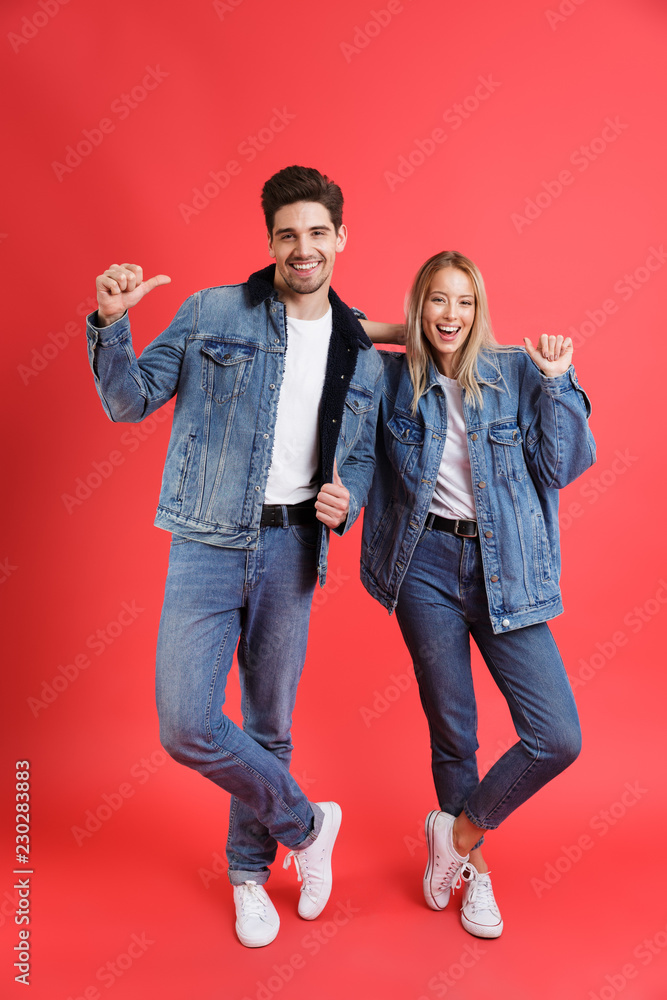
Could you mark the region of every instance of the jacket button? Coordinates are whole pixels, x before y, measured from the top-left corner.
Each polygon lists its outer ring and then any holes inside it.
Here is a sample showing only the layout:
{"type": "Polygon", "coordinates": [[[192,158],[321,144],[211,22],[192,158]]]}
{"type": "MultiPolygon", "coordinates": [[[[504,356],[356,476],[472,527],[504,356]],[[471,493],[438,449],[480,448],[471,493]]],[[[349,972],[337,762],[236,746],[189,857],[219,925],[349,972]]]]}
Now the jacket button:
{"type": "Polygon", "coordinates": [[[231,354],[229,353],[227,353],[223,356],[223,360],[229,360],[231,356],[231,354]]]}
{"type": "Polygon", "coordinates": [[[510,623],[509,619],[505,618],[504,620],[503,618],[502,625],[504,627],[509,627],[510,623]]]}
{"type": "Polygon", "coordinates": [[[263,435],[264,439],[268,439],[270,434],[266,433],[263,435]]]}
{"type": "Polygon", "coordinates": [[[345,378],[345,375],[342,375],[340,376],[342,380],[343,379],[345,378]]]}
{"type": "Polygon", "coordinates": [[[493,532],[491,531],[486,531],[485,533],[485,537],[488,538],[494,537],[493,536],[493,532]]]}
{"type": "Polygon", "coordinates": [[[279,344],[280,343],[280,339],[279,338],[275,338],[274,341],[275,344],[279,344]]]}
{"type": "Polygon", "coordinates": [[[259,486],[255,486],[255,491],[259,492],[260,491],[260,487],[259,486]]]}
{"type": "Polygon", "coordinates": [[[275,384],[271,383],[269,386],[269,387],[271,390],[275,389],[275,384]]]}
{"type": "Polygon", "coordinates": [[[490,578],[491,582],[498,582],[498,576],[494,574],[490,578]]]}
{"type": "Polygon", "coordinates": [[[337,422],[336,418],[333,418],[332,421],[333,424],[337,423],[337,422]]]}
{"type": "Polygon", "coordinates": [[[403,437],[406,438],[409,436],[409,430],[407,429],[405,429],[403,433],[403,437]]]}
{"type": "Polygon", "coordinates": [[[480,481],[479,483],[478,481],[478,487],[483,489],[484,488],[486,487],[486,483],[484,481],[480,481]]]}
{"type": "Polygon", "coordinates": [[[359,406],[360,405],[358,400],[355,400],[353,405],[354,405],[355,408],[358,408],[359,406]]]}
{"type": "Polygon", "coordinates": [[[475,433],[473,433],[471,437],[472,440],[475,441],[478,439],[478,435],[475,433]]]}

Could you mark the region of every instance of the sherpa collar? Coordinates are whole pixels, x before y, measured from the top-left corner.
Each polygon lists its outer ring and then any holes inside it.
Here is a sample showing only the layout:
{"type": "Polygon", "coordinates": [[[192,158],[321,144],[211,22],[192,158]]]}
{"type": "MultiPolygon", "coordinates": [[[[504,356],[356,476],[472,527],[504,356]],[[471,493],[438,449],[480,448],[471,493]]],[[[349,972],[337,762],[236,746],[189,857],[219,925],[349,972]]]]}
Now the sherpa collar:
{"type": "MultiPolygon", "coordinates": [[[[342,336],[345,340],[354,339],[360,347],[366,350],[372,348],[372,343],[365,333],[354,313],[339,297],[331,287],[328,294],[333,314],[333,326],[342,336]]],[[[274,285],[275,263],[250,275],[247,283],[252,307],[256,307],[268,298],[278,299],[278,293],[274,285]]]]}

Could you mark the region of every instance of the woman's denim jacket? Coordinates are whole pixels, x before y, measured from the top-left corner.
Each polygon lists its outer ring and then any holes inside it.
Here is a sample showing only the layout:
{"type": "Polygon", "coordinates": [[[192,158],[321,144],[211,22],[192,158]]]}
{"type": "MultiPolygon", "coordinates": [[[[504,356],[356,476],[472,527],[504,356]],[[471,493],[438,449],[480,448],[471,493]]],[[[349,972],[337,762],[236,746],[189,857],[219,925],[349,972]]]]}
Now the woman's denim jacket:
{"type": "MultiPolygon", "coordinates": [[[[484,400],[480,409],[464,398],[464,414],[486,589],[494,632],[502,632],[549,619],[561,613],[558,492],[595,462],[595,443],[588,427],[590,402],[578,383],[574,368],[555,378],[546,378],[521,348],[483,354],[478,362],[484,400]]],[[[431,361],[429,382],[413,417],[412,406],[413,390],[404,353],[382,352],[385,374],[376,445],[376,470],[364,517],[361,580],[369,592],[392,612],[415,547],[424,530],[448,431],[446,398],[431,361]]]]}
{"type": "MultiPolygon", "coordinates": [[[[273,286],[274,266],[255,273],[245,283],[201,290],[186,300],[167,329],[136,358],[132,347],[128,314],[106,328],[95,327],[96,313],[88,317],[87,332],[90,361],[100,399],[108,416],[115,421],[139,422],[178,393],[155,525],[180,535],[224,547],[253,549],[258,545],[261,514],[273,447],[277,408],[287,342],[285,308],[273,286]]],[[[365,502],[374,467],[374,439],[382,381],[382,362],[357,320],[362,312],[350,310],[331,289],[332,333],[319,415],[321,483],[332,481],[334,456],[342,479],[351,496],[347,521],[336,530],[342,535],[353,524],[365,502]]],[[[329,532],[320,525],[317,549],[319,582],[325,582],[329,532]]]]}

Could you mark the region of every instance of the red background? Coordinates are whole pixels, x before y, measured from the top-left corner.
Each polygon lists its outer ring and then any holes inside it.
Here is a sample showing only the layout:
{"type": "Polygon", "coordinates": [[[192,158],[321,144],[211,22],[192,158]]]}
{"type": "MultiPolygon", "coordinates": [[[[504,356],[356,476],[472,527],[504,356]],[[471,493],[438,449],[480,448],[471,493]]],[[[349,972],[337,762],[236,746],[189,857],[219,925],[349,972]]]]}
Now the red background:
{"type": "MultiPolygon", "coordinates": [[[[5,485],[0,593],[6,614],[0,815],[5,831],[0,868],[0,976],[4,996],[22,995],[14,981],[14,760],[29,759],[32,773],[32,998],[96,997],[251,1000],[354,997],[545,1000],[667,997],[667,914],[659,853],[663,838],[665,566],[662,441],[663,347],[660,249],[665,238],[664,87],[665,9],[657,0],[519,0],[457,4],[431,0],[274,4],[257,1],[117,4],[5,0],[2,13],[5,154],[0,242],[5,340],[2,380],[5,485]],[[131,319],[138,348],[165,326],[182,300],[198,287],[242,280],[268,261],[258,198],[263,180],[290,162],[318,166],[343,186],[350,240],[337,264],[334,285],[345,300],[379,319],[400,320],[405,290],[420,262],[439,249],[456,248],[474,258],[485,275],[496,332],[502,343],[576,327],[576,368],[593,401],[599,463],[562,495],[565,616],[553,625],[580,705],[586,747],[578,762],[488,838],[487,853],[507,930],[498,941],[476,943],[460,926],[455,906],[437,915],[422,904],[423,818],[434,803],[425,724],[396,624],[358,583],[359,529],[332,546],[330,583],[316,598],[307,666],[296,709],[294,770],[312,799],[338,798],[344,811],[331,903],[316,924],[298,920],[294,876],[276,865],[270,887],[282,917],[281,935],[269,949],[248,952],[234,938],[231,894],[220,865],[226,834],[227,797],[159,751],[152,668],[169,537],[152,526],[170,420],[118,426],[104,418],[87,364],[83,321],[97,274],[114,261],[135,261],[174,280],[150,296],[131,319]],[[233,159],[237,174],[186,222],[182,208],[233,159]],[[115,803],[91,837],[76,832],[107,800],[115,803]],[[107,471],[80,503],[66,500],[97,468],[107,471]],[[145,949],[117,966],[135,933],[145,949]],[[61,163],[88,130],[95,143],[61,163]],[[108,645],[96,645],[95,633],[111,625],[108,645]],[[289,123],[270,131],[277,108],[289,123]],[[263,147],[250,159],[249,136],[263,147]]],[[[476,661],[482,763],[488,766],[514,736],[504,703],[476,661]]]]}

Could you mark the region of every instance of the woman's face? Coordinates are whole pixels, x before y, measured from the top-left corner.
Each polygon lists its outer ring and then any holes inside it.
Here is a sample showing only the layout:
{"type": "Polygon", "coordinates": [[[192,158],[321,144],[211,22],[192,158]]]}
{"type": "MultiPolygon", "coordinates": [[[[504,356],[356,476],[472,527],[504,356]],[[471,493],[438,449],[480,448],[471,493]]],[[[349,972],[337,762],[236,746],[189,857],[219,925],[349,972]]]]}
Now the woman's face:
{"type": "Polygon", "coordinates": [[[465,272],[454,267],[447,267],[436,272],[431,282],[422,310],[422,328],[424,335],[431,345],[434,361],[440,373],[451,378],[455,378],[459,354],[471,330],[475,315],[475,301],[474,288],[471,280],[465,272]]]}

